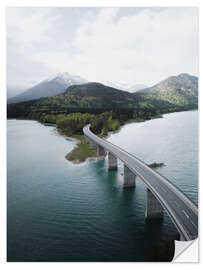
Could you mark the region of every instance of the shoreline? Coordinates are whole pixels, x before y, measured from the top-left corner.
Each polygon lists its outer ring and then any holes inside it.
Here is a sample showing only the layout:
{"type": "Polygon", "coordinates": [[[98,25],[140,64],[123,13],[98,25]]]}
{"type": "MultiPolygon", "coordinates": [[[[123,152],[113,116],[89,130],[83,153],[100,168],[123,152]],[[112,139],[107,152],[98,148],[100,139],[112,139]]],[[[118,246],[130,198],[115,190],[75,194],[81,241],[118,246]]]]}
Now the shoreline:
{"type": "MultiPolygon", "coordinates": [[[[66,139],[75,142],[74,148],[69,152],[65,155],[65,159],[70,162],[76,165],[76,164],[80,164],[86,162],[89,158],[93,158],[96,159],[97,157],[96,152],[95,150],[90,148],[90,146],[86,141],[83,134],[81,135],[77,135],[77,134],[70,136],[66,135],[63,131],[63,130],[59,129],[57,125],[52,123],[44,123],[37,120],[31,119],[23,119],[11,118],[6,120],[32,120],[37,122],[45,126],[51,126],[56,128],[56,131],[58,135],[62,136],[66,139]]],[[[128,124],[140,123],[152,120],[165,118],[164,117],[164,115],[167,115],[176,112],[169,112],[171,113],[167,113],[160,115],[154,116],[149,119],[130,119],[128,120],[119,127],[118,130],[106,132],[108,133],[102,137],[107,140],[111,135],[120,132],[123,127],[128,124]]],[[[155,165],[155,168],[165,166],[165,164],[153,162],[155,163],[149,165],[155,165]]],[[[187,112],[188,110],[184,111],[179,111],[175,113],[183,112],[187,112]]],[[[192,111],[198,111],[198,109],[196,110],[189,110],[192,111]]]]}
{"type": "MultiPolygon", "coordinates": [[[[75,158],[77,159],[72,159],[72,154],[73,156],[78,149],[78,145],[82,143],[81,140],[77,139],[74,137],[68,137],[69,139],[77,141],[76,142],[76,144],[71,152],[67,153],[67,154],[65,157],[66,159],[74,164],[80,164],[86,162],[89,158],[93,158],[97,159],[98,158],[96,154],[94,152],[93,156],[86,156],[84,160],[80,161],[82,160],[75,158]]],[[[139,123],[140,123],[151,120],[159,119],[163,118],[163,115],[159,115],[159,116],[152,117],[151,119],[130,119],[125,122],[125,123],[120,126],[118,130],[114,131],[109,131],[106,135],[102,136],[104,139],[108,139],[112,134],[116,134],[116,133],[120,132],[123,127],[128,124],[139,123]]],[[[156,168],[161,167],[166,165],[162,163],[157,163],[155,162],[152,164],[149,165],[152,166],[155,164],[156,164],[154,168],[156,168]]],[[[90,145],[85,141],[88,146],[90,145]]],[[[84,135],[80,135],[83,136],[84,138],[84,135]]],[[[66,138],[67,136],[65,134],[66,138]]],[[[91,151],[93,151],[92,148],[91,151]]]]}

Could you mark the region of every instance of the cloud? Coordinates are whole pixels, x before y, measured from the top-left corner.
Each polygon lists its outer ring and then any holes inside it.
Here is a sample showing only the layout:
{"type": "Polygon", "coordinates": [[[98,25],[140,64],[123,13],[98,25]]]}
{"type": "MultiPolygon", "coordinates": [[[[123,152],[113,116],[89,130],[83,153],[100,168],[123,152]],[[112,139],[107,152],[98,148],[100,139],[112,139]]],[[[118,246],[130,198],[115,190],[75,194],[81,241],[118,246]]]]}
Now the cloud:
{"type": "MultiPolygon", "coordinates": [[[[186,72],[194,74],[198,74],[198,12],[197,8],[167,8],[157,9],[153,8],[137,9],[129,14],[125,13],[123,8],[83,9],[79,15],[73,19],[68,19],[66,12],[72,12],[69,8],[58,9],[36,8],[33,10],[29,8],[17,10],[15,9],[8,12],[7,20],[8,26],[8,38],[15,46],[8,50],[9,55],[19,54],[24,55],[25,63],[24,69],[32,71],[36,66],[43,67],[43,74],[53,72],[64,71],[73,72],[86,78],[92,81],[100,81],[104,80],[122,83],[142,83],[151,85],[168,76],[182,72],[186,72]]],[[[9,72],[9,63],[13,61],[8,55],[8,74],[9,72]]],[[[15,68],[13,68],[11,75],[15,73],[15,68]]],[[[35,77],[40,77],[37,71],[35,77]]]]}
{"type": "Polygon", "coordinates": [[[52,8],[7,8],[7,34],[9,39],[15,40],[16,43],[23,48],[27,46],[32,47],[40,43],[46,42],[50,42],[53,38],[50,34],[56,26],[57,21],[60,17],[55,14],[52,14],[52,8]]]}
{"type": "Polygon", "coordinates": [[[76,61],[82,60],[83,64],[93,70],[97,70],[98,76],[114,81],[125,82],[153,83],[171,74],[182,72],[186,72],[197,73],[197,17],[197,10],[189,8],[169,8],[156,12],[152,9],[147,9],[134,16],[124,16],[115,21],[115,14],[111,17],[111,12],[107,13],[102,11],[100,15],[89,22],[83,23],[76,33],[76,37],[73,43],[80,53],[76,57],[76,61]]]}
{"type": "Polygon", "coordinates": [[[7,11],[7,74],[8,82],[9,86],[14,87],[29,87],[45,76],[47,76],[47,73],[51,71],[48,66],[44,66],[44,64],[35,57],[37,52],[45,50],[48,45],[49,48],[53,40],[54,36],[53,37],[54,30],[57,26],[57,21],[61,18],[57,15],[52,13],[53,10],[48,8],[8,8],[7,11]]]}

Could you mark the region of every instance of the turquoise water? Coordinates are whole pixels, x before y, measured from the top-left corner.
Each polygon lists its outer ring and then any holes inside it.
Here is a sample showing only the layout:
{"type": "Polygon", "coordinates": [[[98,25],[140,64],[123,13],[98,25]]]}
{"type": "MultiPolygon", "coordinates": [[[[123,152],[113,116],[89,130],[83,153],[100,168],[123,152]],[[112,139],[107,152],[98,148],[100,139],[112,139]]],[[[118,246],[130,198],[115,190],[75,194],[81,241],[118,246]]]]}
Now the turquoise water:
{"type": "MultiPolygon", "coordinates": [[[[63,157],[74,148],[75,143],[58,135],[54,127],[46,127],[35,121],[13,120],[8,120],[8,189],[8,261],[155,261],[154,253],[158,246],[175,234],[176,230],[165,212],[164,222],[146,222],[144,218],[146,198],[145,187],[141,180],[137,180],[136,189],[122,189],[122,176],[123,166],[120,161],[118,171],[108,171],[106,161],[98,161],[91,159],[84,163],[75,166],[63,157]]],[[[197,170],[198,161],[197,112],[191,111],[164,115],[164,118],[126,125],[117,133],[111,135],[108,140],[131,152],[147,163],[158,162],[163,162],[167,165],[157,170],[179,187],[197,205],[197,183],[198,179],[197,170]]]]}

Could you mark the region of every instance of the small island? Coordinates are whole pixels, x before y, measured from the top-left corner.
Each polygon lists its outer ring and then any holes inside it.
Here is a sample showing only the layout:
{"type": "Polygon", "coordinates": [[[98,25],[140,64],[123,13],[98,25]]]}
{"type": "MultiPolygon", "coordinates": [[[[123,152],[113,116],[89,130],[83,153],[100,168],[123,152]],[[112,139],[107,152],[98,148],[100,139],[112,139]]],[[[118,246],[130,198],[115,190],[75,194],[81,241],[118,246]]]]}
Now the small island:
{"type": "Polygon", "coordinates": [[[154,162],[150,164],[147,165],[151,168],[156,168],[166,166],[164,163],[158,163],[154,162]]]}

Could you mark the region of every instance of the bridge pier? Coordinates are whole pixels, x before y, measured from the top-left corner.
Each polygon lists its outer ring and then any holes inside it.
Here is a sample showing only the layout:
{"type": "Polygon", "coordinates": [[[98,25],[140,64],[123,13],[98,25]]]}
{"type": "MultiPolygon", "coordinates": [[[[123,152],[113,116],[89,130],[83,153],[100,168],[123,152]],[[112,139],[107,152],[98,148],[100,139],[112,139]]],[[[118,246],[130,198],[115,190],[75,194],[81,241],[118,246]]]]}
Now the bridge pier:
{"type": "Polygon", "coordinates": [[[104,148],[102,146],[98,145],[97,146],[97,156],[103,156],[104,157],[106,153],[104,148]]]}
{"type": "Polygon", "coordinates": [[[89,142],[91,150],[92,149],[96,149],[97,146],[95,142],[91,140],[89,142]]]}
{"type": "Polygon", "coordinates": [[[136,175],[124,164],[124,188],[130,187],[134,187],[136,186],[135,179],[136,175]]]}
{"type": "Polygon", "coordinates": [[[96,149],[96,143],[92,140],[86,136],[85,135],[85,139],[88,144],[89,144],[91,149],[96,149]]]}
{"type": "Polygon", "coordinates": [[[179,241],[186,241],[184,237],[180,232],[179,235],[179,241]]]}
{"type": "Polygon", "coordinates": [[[108,169],[111,170],[116,170],[117,168],[117,159],[110,151],[108,154],[108,169]]]}
{"type": "Polygon", "coordinates": [[[149,189],[147,187],[147,202],[145,215],[146,219],[159,219],[163,218],[163,210],[162,206],[157,199],[149,189]]]}
{"type": "Polygon", "coordinates": [[[85,134],[84,137],[87,143],[91,142],[90,141],[90,140],[85,134]]]}

